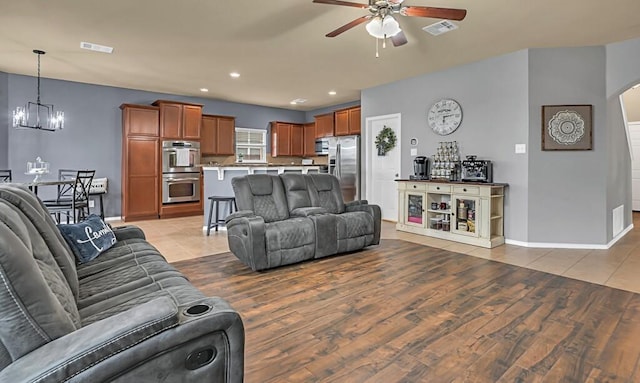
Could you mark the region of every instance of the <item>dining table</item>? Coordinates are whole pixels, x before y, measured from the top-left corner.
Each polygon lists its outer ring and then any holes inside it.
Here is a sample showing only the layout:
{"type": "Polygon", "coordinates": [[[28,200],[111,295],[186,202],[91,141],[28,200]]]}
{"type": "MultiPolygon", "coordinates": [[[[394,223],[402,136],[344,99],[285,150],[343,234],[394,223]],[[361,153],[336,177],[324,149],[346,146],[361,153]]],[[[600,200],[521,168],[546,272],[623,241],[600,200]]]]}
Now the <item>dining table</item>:
{"type": "Polygon", "coordinates": [[[74,179],[40,179],[36,181],[21,182],[21,185],[26,186],[35,194],[38,195],[38,186],[57,186],[68,185],[72,185],[77,181],[74,179]]]}

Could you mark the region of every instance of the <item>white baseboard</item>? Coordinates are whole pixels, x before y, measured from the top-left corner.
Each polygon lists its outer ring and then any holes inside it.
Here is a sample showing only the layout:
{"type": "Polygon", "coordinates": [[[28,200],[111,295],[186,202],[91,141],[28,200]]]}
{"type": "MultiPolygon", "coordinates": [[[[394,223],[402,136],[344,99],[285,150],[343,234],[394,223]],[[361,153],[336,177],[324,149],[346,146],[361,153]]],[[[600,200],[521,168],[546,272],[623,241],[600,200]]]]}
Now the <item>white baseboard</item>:
{"type": "Polygon", "coordinates": [[[117,221],[121,221],[122,219],[122,217],[118,217],[120,216],[116,217],[105,217],[104,221],[106,222],[117,221]]]}
{"type": "Polygon", "coordinates": [[[601,249],[605,250],[610,248],[619,240],[625,235],[633,229],[634,225],[631,224],[621,232],[614,238],[608,243],[604,245],[600,244],[583,244],[561,243],[551,243],[529,242],[519,241],[510,239],[506,239],[505,242],[507,244],[524,247],[537,248],[550,248],[573,249],[601,249]]]}

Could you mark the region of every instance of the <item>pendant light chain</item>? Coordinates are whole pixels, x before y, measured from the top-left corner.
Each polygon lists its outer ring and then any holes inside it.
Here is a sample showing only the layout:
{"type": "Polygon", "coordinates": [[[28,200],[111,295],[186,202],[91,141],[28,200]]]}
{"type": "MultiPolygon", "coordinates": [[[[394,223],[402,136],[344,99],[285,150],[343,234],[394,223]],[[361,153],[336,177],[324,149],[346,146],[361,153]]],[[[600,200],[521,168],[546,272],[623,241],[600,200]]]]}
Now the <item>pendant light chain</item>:
{"type": "Polygon", "coordinates": [[[41,53],[37,53],[38,57],[37,76],[37,104],[40,105],[41,105],[40,91],[40,72],[41,74],[40,61],[41,53]]]}

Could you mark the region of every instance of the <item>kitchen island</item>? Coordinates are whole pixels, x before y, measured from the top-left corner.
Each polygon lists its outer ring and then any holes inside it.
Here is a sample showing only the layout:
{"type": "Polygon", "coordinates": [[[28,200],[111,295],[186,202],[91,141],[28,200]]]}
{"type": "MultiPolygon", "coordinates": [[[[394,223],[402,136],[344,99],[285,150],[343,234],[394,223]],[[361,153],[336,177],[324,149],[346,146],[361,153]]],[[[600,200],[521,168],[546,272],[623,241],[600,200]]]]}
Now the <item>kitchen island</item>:
{"type": "MultiPolygon", "coordinates": [[[[296,165],[274,164],[242,164],[241,163],[226,165],[202,165],[203,175],[204,218],[203,227],[206,228],[210,206],[209,196],[234,196],[234,194],[231,183],[232,178],[250,174],[271,174],[276,175],[284,173],[299,173],[306,174],[311,173],[326,172],[326,165],[296,165]]],[[[229,213],[228,207],[223,204],[220,208],[220,219],[224,219],[229,213]]]]}

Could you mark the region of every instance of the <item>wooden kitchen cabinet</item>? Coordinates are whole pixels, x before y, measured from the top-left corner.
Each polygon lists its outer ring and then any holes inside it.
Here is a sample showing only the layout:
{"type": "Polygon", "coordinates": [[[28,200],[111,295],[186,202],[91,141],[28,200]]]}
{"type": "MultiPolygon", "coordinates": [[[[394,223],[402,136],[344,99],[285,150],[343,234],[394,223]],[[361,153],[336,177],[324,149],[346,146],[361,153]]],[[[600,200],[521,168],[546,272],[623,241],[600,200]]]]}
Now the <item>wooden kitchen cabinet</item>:
{"type": "Polygon", "coordinates": [[[335,136],[348,135],[359,135],[361,132],[361,110],[360,106],[339,110],[335,112],[335,136]]]}
{"type": "Polygon", "coordinates": [[[160,195],[160,161],[159,108],[151,106],[125,104],[121,105],[123,134],[122,139],[122,216],[124,221],[158,218],[160,195]]]}
{"type": "Polygon", "coordinates": [[[349,110],[349,134],[353,135],[357,135],[361,134],[361,108],[360,106],[351,108],[349,110]]]}
{"type": "Polygon", "coordinates": [[[304,156],[304,132],[303,125],[299,124],[291,124],[290,140],[291,144],[290,146],[291,148],[290,155],[295,156],[304,156]]]}
{"type": "Polygon", "coordinates": [[[306,156],[315,156],[315,151],[316,129],[316,122],[311,122],[313,123],[308,123],[303,125],[304,146],[303,155],[306,156]]]}
{"type": "Polygon", "coordinates": [[[201,151],[203,155],[235,155],[235,146],[234,142],[235,134],[235,117],[227,116],[203,115],[201,127],[201,151]]]}
{"type": "Polygon", "coordinates": [[[313,117],[315,118],[316,134],[316,138],[329,137],[334,136],[334,113],[329,113],[327,114],[320,115],[313,117]]]}
{"type": "Polygon", "coordinates": [[[284,156],[302,156],[304,153],[304,133],[302,124],[284,122],[274,121],[271,124],[271,157],[284,156]]]}
{"type": "Polygon", "coordinates": [[[160,107],[159,123],[160,129],[160,137],[163,139],[172,139],[199,140],[201,133],[202,109],[202,105],[196,104],[192,104],[163,100],[156,100],[152,105],[160,107]]]}

